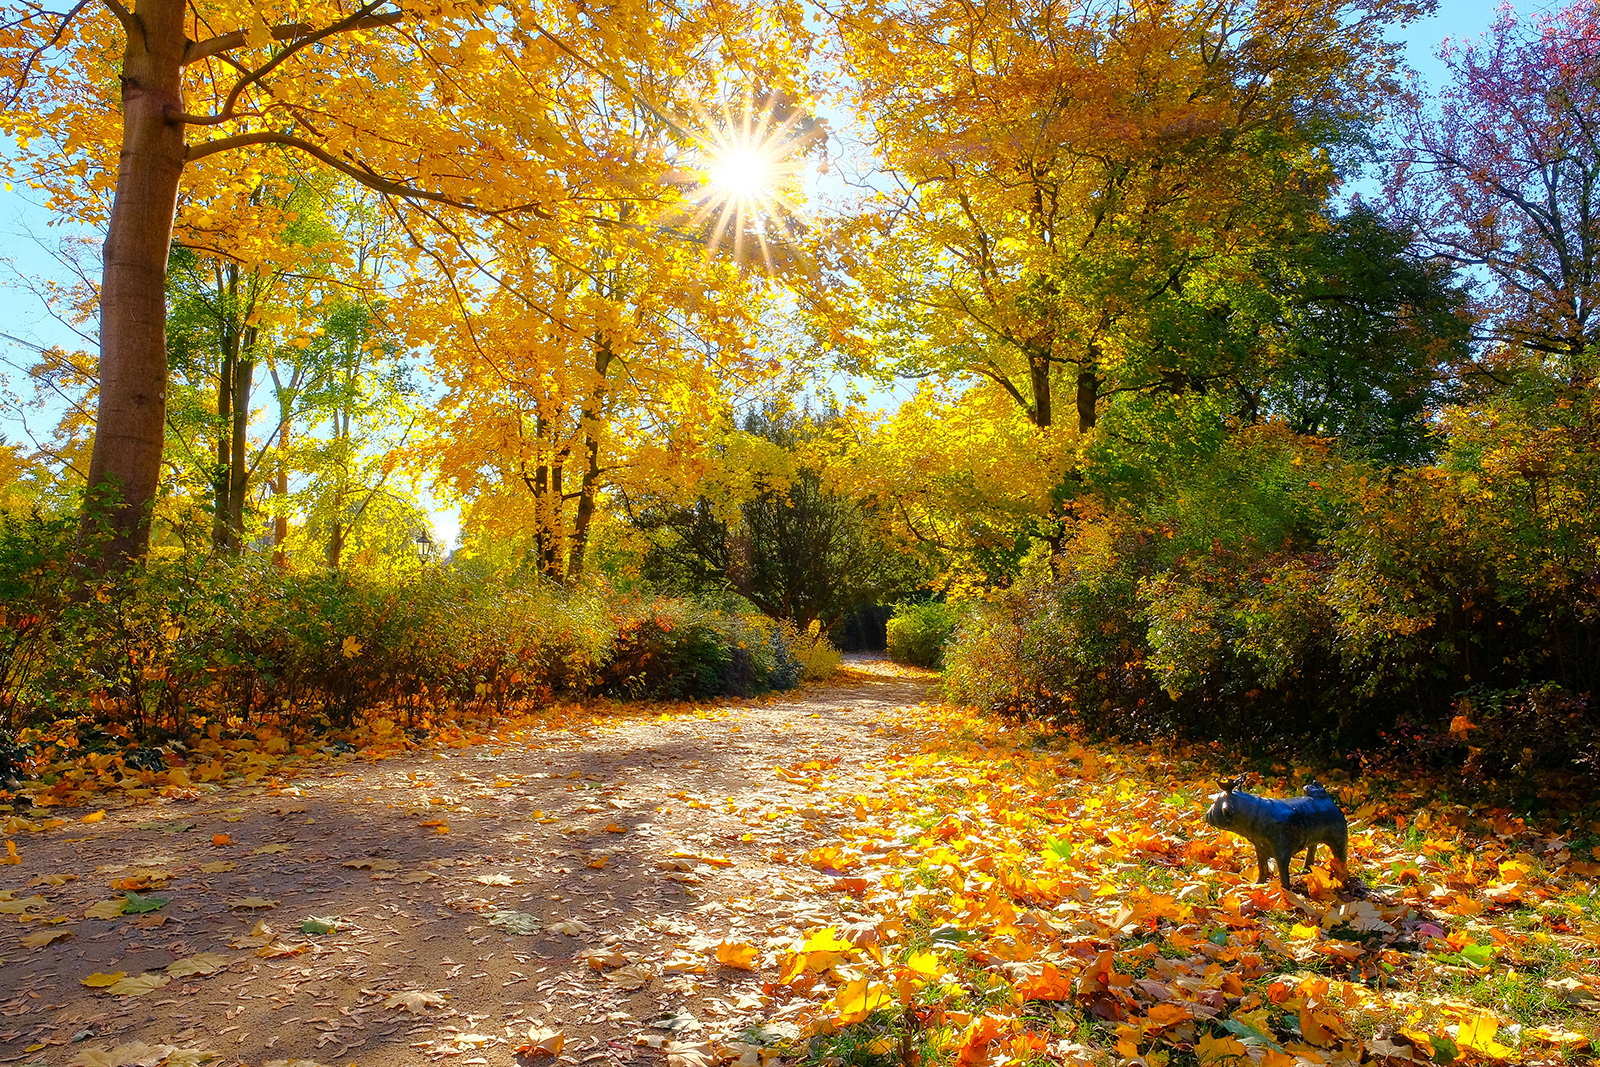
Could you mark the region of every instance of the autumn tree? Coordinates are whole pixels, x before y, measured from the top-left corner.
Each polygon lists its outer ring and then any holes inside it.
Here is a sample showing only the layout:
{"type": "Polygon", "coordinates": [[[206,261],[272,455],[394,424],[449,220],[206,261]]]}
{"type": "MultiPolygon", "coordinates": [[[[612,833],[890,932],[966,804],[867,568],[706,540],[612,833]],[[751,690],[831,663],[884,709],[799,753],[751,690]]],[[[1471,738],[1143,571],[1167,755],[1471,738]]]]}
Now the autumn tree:
{"type": "Polygon", "coordinates": [[[1304,225],[1337,181],[1331,153],[1388,89],[1395,48],[1382,38],[1386,27],[1417,12],[1411,2],[1310,0],[1116,6],[1076,0],[1044,0],[969,7],[868,4],[836,19],[843,62],[858,86],[854,103],[869,122],[871,144],[888,173],[837,262],[837,278],[861,293],[885,368],[912,376],[970,376],[1004,392],[1039,428],[1058,424],[1065,405],[1080,432],[1095,427],[1105,397],[1128,390],[1196,388],[1227,370],[1228,351],[1206,342],[1231,312],[1224,288],[1264,242],[1304,225]]]}
{"type": "MultiPolygon", "coordinates": [[[[119,0],[82,1],[62,11],[33,0],[12,0],[0,16],[0,75],[6,87],[0,130],[18,140],[30,180],[49,189],[52,206],[105,227],[97,430],[88,476],[87,516],[104,512],[112,535],[101,553],[107,562],[139,556],[148,542],[149,511],[159,480],[168,378],[165,336],[165,272],[179,192],[188,183],[227,189],[249,168],[249,150],[281,145],[388,196],[444,205],[470,205],[482,213],[556,218],[567,204],[566,166],[579,150],[561,137],[547,137],[549,101],[538,93],[560,60],[564,76],[611,84],[619,55],[658,57],[662,70],[689,54],[658,15],[639,9],[502,9],[472,0],[442,4],[395,2],[240,5],[232,0],[148,0],[132,11],[119,0]]],[[[777,8],[760,15],[769,42],[781,42],[792,13],[777,8]]],[[[711,2],[715,19],[749,27],[746,15],[711,2]]]]}
{"type": "Polygon", "coordinates": [[[581,206],[581,214],[554,223],[511,217],[488,219],[465,233],[440,213],[421,208],[405,212],[407,230],[428,258],[429,273],[410,289],[402,316],[409,321],[442,320],[433,360],[445,391],[431,431],[446,443],[437,455],[442,475],[497,534],[530,538],[533,565],[549,578],[574,583],[584,575],[604,494],[693,477],[686,466],[725,407],[758,396],[783,365],[757,343],[758,325],[779,297],[771,272],[792,270],[797,239],[782,203],[794,196],[796,160],[815,146],[820,132],[796,107],[804,94],[803,65],[739,27],[686,12],[663,16],[687,54],[671,61],[642,54],[622,62],[617,80],[651,87],[650,101],[617,94],[612,86],[551,65],[549,121],[527,136],[570,144],[592,163],[568,167],[562,199],[581,206]],[[732,96],[723,114],[696,113],[696,101],[731,96],[712,58],[754,54],[772,88],[766,95],[732,96]]]}
{"type": "Polygon", "coordinates": [[[1238,291],[1234,304],[1240,311],[1234,328],[1248,352],[1228,386],[1238,402],[1231,413],[1245,425],[1280,419],[1295,433],[1337,439],[1348,453],[1367,456],[1384,465],[1415,465],[1432,455],[1432,420],[1446,403],[1463,398],[1461,375],[1471,362],[1470,335],[1472,320],[1466,295],[1448,269],[1418,254],[1410,230],[1387,222],[1370,206],[1358,205],[1282,247],[1261,252],[1250,280],[1253,292],[1238,291]]]}
{"type": "Polygon", "coordinates": [[[1484,322],[1483,337],[1503,358],[1525,349],[1553,362],[1565,374],[1582,376],[1585,350],[1600,337],[1600,205],[1595,198],[1600,176],[1600,14],[1592,3],[1576,3],[1554,13],[1523,17],[1504,7],[1483,39],[1445,48],[1440,55],[1453,76],[1436,101],[1419,97],[1398,121],[1402,143],[1391,187],[1396,209],[1415,228],[1426,250],[1452,267],[1478,278],[1476,308],[1484,322]]]}
{"type": "MultiPolygon", "coordinates": [[[[168,259],[168,349],[172,381],[168,403],[169,442],[166,449],[170,465],[185,456],[211,487],[214,547],[238,553],[244,539],[246,502],[254,472],[292,421],[297,380],[282,382],[276,372],[286,353],[301,353],[321,330],[315,319],[327,289],[341,290],[349,281],[339,277],[344,245],[328,217],[334,191],[329,181],[291,166],[257,176],[243,203],[203,233],[196,224],[182,228],[194,245],[179,244],[168,259]],[[259,369],[264,365],[272,369],[280,415],[261,442],[251,442],[249,431],[259,369]],[[277,230],[266,257],[259,254],[259,235],[277,230]],[[198,450],[184,429],[200,431],[210,440],[198,450]]],[[[180,205],[180,218],[197,210],[211,216],[217,205],[180,205]]]]}

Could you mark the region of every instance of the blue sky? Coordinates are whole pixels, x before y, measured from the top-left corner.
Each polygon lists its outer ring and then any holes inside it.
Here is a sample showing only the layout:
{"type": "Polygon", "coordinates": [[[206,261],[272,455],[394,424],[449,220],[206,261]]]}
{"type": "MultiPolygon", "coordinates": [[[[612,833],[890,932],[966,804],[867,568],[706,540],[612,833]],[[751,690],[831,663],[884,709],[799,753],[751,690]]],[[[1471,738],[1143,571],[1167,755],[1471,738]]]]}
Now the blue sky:
{"type": "MultiPolygon", "coordinates": [[[[71,234],[60,227],[50,227],[50,217],[24,187],[7,191],[0,188],[0,333],[21,339],[21,345],[0,336],[0,377],[9,378],[14,387],[26,384],[12,368],[32,361],[27,344],[83,347],[83,340],[54,320],[40,302],[29,294],[19,280],[65,276],[49,248],[71,234]]],[[[1496,0],[1441,0],[1437,13],[1404,30],[1407,60],[1426,84],[1436,84],[1445,74],[1435,55],[1442,40],[1475,36],[1486,30],[1502,5],[1496,0]]],[[[453,542],[458,522],[449,508],[436,513],[436,532],[445,543],[453,542]]],[[[20,436],[18,427],[0,411],[0,433],[14,439],[20,436]]],[[[1546,9],[1546,5],[1526,2],[1512,5],[1525,14],[1546,9]]],[[[9,142],[0,137],[0,155],[9,150],[9,142]]]]}

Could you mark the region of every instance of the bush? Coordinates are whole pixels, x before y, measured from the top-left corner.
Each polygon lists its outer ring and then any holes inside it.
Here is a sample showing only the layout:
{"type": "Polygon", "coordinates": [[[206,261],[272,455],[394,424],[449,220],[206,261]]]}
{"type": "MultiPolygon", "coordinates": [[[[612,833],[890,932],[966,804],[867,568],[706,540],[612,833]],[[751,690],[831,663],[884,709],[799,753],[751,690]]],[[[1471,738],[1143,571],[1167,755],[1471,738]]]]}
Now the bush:
{"type": "Polygon", "coordinates": [[[570,590],[535,575],[465,561],[387,577],[346,571],[283,572],[258,555],[239,559],[203,554],[152,559],[113,578],[88,578],[73,569],[75,519],[9,515],[0,524],[0,732],[71,719],[148,742],[191,737],[211,723],[239,729],[272,728],[294,736],[317,730],[354,728],[377,718],[416,728],[453,717],[500,715],[511,706],[597,692],[637,699],[699,699],[791,687],[826,660],[825,650],[740,604],[702,606],[668,598],[619,598],[603,587],[570,590]]]}
{"type": "Polygon", "coordinates": [[[897,605],[887,624],[887,644],[890,658],[897,662],[932,668],[942,666],[945,645],[956,629],[958,619],[953,610],[943,603],[929,601],[922,603],[905,602],[897,605]]]}
{"type": "Polygon", "coordinates": [[[813,620],[803,632],[788,622],[780,624],[787,658],[794,664],[796,673],[796,685],[800,681],[822,681],[832,676],[838,669],[842,660],[841,652],[831,643],[818,620],[813,620]]]}
{"type": "Polygon", "coordinates": [[[1527,787],[1532,771],[1600,775],[1593,707],[1600,671],[1600,509],[1600,460],[1590,444],[1600,432],[1600,402],[1589,391],[1562,388],[1446,418],[1451,431],[1437,467],[1379,472],[1275,426],[1239,431],[1202,461],[1171,472],[1167,482],[1114,508],[1081,500],[1053,558],[1031,558],[1014,584],[968,615],[946,651],[946,687],[952,698],[1011,713],[1057,719],[1096,733],[1145,739],[1169,733],[1291,753],[1364,751],[1380,760],[1400,745],[1420,761],[1457,766],[1465,778],[1527,787]]]}

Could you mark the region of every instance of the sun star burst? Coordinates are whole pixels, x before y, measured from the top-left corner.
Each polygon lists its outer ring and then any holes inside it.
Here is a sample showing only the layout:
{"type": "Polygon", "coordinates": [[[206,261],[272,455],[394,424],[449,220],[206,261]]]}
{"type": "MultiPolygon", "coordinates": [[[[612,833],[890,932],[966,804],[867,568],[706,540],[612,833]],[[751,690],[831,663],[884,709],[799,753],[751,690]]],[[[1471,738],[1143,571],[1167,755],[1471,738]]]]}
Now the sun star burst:
{"type": "Polygon", "coordinates": [[[768,271],[774,270],[774,243],[792,238],[796,205],[788,191],[794,183],[803,138],[796,135],[799,114],[780,120],[772,103],[757,108],[748,99],[738,112],[726,107],[717,120],[707,121],[698,145],[703,179],[690,197],[694,213],[689,228],[707,231],[707,254],[720,250],[731,251],[735,260],[744,264],[749,253],[757,250],[768,271]]]}

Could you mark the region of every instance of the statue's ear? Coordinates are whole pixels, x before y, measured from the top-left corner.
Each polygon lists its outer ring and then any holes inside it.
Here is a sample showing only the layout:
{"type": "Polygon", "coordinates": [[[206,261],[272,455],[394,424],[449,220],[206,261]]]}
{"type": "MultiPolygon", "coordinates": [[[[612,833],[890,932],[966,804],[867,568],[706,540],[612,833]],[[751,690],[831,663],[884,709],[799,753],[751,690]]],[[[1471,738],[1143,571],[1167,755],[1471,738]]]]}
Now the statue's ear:
{"type": "Polygon", "coordinates": [[[1243,781],[1243,777],[1236,777],[1234,778],[1221,780],[1220,784],[1225,792],[1230,793],[1236,789],[1243,781]]]}

